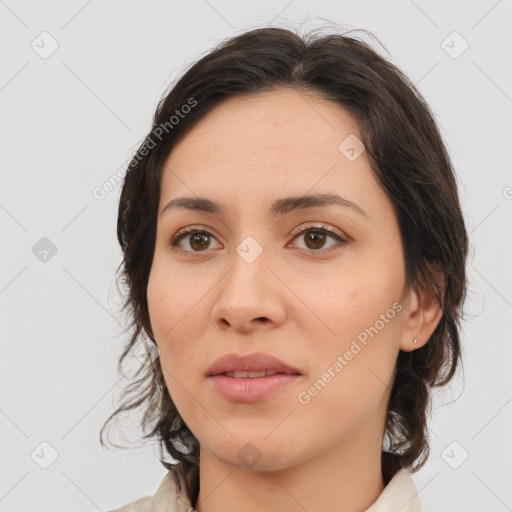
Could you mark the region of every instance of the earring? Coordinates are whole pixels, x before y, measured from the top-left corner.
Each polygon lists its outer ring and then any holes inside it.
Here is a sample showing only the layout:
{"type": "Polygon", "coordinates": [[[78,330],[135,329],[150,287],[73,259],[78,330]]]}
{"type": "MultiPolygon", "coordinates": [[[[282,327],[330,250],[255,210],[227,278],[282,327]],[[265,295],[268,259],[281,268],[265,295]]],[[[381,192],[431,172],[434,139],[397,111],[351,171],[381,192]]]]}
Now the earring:
{"type": "Polygon", "coordinates": [[[418,343],[418,338],[414,338],[413,343],[416,344],[418,343]]]}

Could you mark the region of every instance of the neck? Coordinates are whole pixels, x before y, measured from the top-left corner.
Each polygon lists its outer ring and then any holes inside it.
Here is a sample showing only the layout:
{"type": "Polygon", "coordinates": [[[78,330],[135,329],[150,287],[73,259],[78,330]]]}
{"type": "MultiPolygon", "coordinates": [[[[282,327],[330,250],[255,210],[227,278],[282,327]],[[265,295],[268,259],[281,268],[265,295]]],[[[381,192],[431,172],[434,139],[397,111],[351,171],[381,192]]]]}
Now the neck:
{"type": "Polygon", "coordinates": [[[381,466],[381,439],[375,436],[373,444],[368,442],[368,433],[361,432],[357,440],[352,439],[345,444],[340,444],[338,448],[315,456],[301,464],[274,471],[258,471],[237,468],[226,464],[201,447],[200,458],[200,491],[195,507],[196,512],[238,512],[242,510],[253,512],[265,511],[269,512],[286,510],[292,512],[325,512],[342,510],[346,512],[363,512],[375,502],[385,487],[381,466]]]}

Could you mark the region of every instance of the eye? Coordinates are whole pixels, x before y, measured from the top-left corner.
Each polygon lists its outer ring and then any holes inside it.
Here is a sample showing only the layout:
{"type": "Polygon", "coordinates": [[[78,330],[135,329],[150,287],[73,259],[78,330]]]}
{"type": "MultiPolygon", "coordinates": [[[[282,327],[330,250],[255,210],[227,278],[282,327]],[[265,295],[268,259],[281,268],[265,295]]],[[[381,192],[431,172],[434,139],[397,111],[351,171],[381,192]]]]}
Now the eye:
{"type": "Polygon", "coordinates": [[[294,239],[303,238],[306,244],[305,250],[312,252],[327,252],[324,246],[326,240],[329,238],[338,242],[338,246],[348,243],[348,242],[333,230],[322,224],[318,226],[309,226],[297,232],[297,231],[292,232],[292,235],[296,235],[294,239]]]}
{"type": "Polygon", "coordinates": [[[173,248],[177,246],[181,249],[186,250],[186,252],[202,252],[208,248],[208,242],[210,238],[216,240],[209,232],[195,228],[185,228],[185,229],[177,233],[175,237],[171,240],[170,244],[173,248]],[[181,241],[187,239],[188,239],[188,245],[194,249],[191,251],[181,248],[181,241]]]}
{"type": "MultiPolygon", "coordinates": [[[[336,241],[338,246],[346,244],[348,242],[333,230],[323,225],[308,226],[304,229],[292,232],[291,235],[296,239],[303,235],[307,235],[305,239],[307,246],[303,249],[309,252],[322,252],[326,249],[323,247],[328,237],[336,241]]],[[[176,234],[170,243],[170,247],[178,247],[186,252],[203,252],[208,249],[210,240],[217,240],[207,231],[192,227],[182,230],[176,234]],[[189,246],[192,250],[182,248],[182,242],[186,240],[189,246]]]]}

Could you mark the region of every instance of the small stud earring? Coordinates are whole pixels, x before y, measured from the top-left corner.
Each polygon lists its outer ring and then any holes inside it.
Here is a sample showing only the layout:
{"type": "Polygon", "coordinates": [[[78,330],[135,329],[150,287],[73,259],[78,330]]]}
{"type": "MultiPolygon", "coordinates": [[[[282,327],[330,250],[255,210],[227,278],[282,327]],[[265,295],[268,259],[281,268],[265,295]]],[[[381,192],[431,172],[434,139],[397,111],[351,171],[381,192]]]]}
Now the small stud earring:
{"type": "Polygon", "coordinates": [[[418,338],[414,338],[413,343],[416,344],[418,343],[418,338]]]}

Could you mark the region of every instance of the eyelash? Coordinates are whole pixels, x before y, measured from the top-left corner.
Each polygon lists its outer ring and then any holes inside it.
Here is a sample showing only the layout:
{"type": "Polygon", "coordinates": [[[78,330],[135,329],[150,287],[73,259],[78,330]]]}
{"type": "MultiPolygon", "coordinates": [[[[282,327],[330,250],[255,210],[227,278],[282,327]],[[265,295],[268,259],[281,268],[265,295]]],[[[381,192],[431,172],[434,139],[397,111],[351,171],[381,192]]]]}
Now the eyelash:
{"type": "MultiPolygon", "coordinates": [[[[338,245],[344,245],[348,242],[327,226],[322,224],[320,225],[308,226],[299,231],[295,231],[290,234],[294,239],[307,232],[320,232],[326,234],[340,243],[338,245]]],[[[173,248],[182,249],[177,247],[180,242],[186,235],[201,234],[212,236],[208,231],[192,227],[190,228],[186,228],[175,235],[171,240],[169,245],[173,248]]],[[[328,252],[333,249],[332,248],[315,250],[311,249],[300,249],[311,254],[328,252]]],[[[194,251],[182,250],[185,252],[199,254],[206,251],[194,251]]]]}

